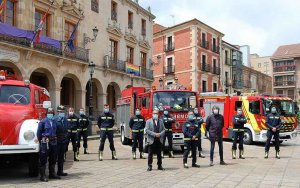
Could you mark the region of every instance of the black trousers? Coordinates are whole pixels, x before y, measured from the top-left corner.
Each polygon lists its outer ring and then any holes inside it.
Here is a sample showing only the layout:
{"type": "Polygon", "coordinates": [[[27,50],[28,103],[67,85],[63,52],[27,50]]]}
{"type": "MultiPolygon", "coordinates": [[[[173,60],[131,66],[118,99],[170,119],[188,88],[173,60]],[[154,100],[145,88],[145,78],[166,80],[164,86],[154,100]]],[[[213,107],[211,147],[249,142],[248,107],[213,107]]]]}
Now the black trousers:
{"type": "Polygon", "coordinates": [[[267,140],[265,146],[265,151],[269,151],[270,147],[270,143],[273,136],[274,136],[275,144],[275,150],[278,151],[279,151],[280,148],[279,147],[280,142],[279,141],[279,131],[273,132],[272,130],[268,130],[267,133],[267,140]]]}
{"type": "Polygon", "coordinates": [[[157,165],[160,166],[162,165],[162,158],[161,153],[162,149],[162,145],[160,141],[161,140],[155,140],[152,145],[149,145],[148,150],[148,166],[151,166],[152,168],[153,158],[153,154],[156,153],[157,155],[157,165]]]}
{"type": "Polygon", "coordinates": [[[64,156],[66,149],[67,146],[66,143],[58,143],[57,146],[57,156],[58,168],[58,172],[62,172],[63,170],[64,156]]]}
{"type": "Polygon", "coordinates": [[[198,139],[198,151],[202,151],[202,147],[201,134],[201,130],[200,128],[200,133],[198,139]]]}
{"type": "Polygon", "coordinates": [[[80,148],[80,143],[82,137],[83,140],[83,147],[86,148],[88,147],[87,142],[88,135],[88,131],[86,130],[84,131],[78,131],[77,144],[77,148],[80,148]]]}
{"type": "Polygon", "coordinates": [[[55,165],[57,158],[57,145],[55,144],[45,143],[41,143],[40,146],[40,163],[41,167],[45,167],[47,163],[47,159],[49,162],[49,166],[51,166],[55,165]]]}
{"type": "Polygon", "coordinates": [[[165,146],[165,142],[167,138],[168,140],[168,145],[169,143],[168,148],[169,151],[173,151],[173,146],[172,148],[173,142],[173,132],[171,131],[166,131],[163,139],[163,148],[165,146]]]}
{"type": "Polygon", "coordinates": [[[210,161],[213,161],[214,155],[215,142],[217,141],[219,148],[220,161],[223,161],[223,142],[222,138],[220,138],[216,139],[218,140],[214,139],[209,140],[211,141],[210,156],[210,161]]]}
{"type": "Polygon", "coordinates": [[[187,159],[190,151],[192,151],[192,164],[195,164],[197,161],[197,157],[196,153],[197,147],[199,143],[198,140],[187,140],[189,141],[184,141],[184,150],[183,159],[183,163],[187,163],[187,159]]]}
{"type": "Polygon", "coordinates": [[[68,133],[68,137],[67,141],[68,139],[66,147],[66,151],[68,151],[68,147],[71,140],[73,151],[73,152],[77,152],[77,148],[76,144],[77,138],[77,133],[68,133]]]}
{"type": "Polygon", "coordinates": [[[137,145],[139,148],[139,152],[143,152],[143,142],[144,132],[139,132],[137,133],[132,133],[132,152],[136,152],[137,145]]]}
{"type": "Polygon", "coordinates": [[[104,150],[104,146],[105,144],[106,138],[108,138],[110,145],[110,147],[111,151],[115,151],[114,142],[113,137],[114,139],[114,134],[112,130],[101,130],[100,133],[100,142],[99,151],[103,151],[104,150]]]}
{"type": "Polygon", "coordinates": [[[237,140],[239,140],[239,150],[243,150],[244,149],[243,144],[244,141],[243,140],[244,136],[244,132],[242,131],[234,131],[233,136],[234,140],[233,141],[232,149],[235,150],[237,150],[237,140]]]}

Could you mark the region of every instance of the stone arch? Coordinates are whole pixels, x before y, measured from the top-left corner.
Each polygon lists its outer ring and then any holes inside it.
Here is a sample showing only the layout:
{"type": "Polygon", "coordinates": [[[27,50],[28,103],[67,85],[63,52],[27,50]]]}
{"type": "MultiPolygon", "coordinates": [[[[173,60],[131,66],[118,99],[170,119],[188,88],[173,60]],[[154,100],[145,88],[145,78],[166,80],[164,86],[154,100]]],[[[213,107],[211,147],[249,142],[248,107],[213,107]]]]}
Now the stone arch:
{"type": "MultiPolygon", "coordinates": [[[[92,88],[93,106],[94,117],[101,108],[102,110],[103,104],[104,99],[103,88],[102,84],[97,78],[93,78],[92,82],[93,86],[92,88]]],[[[86,84],[86,91],[85,102],[86,106],[85,107],[86,111],[89,111],[89,106],[90,100],[89,102],[90,96],[90,80],[88,80],[86,84]]]]}
{"type": "Polygon", "coordinates": [[[115,111],[116,109],[116,104],[117,100],[121,97],[121,90],[119,85],[115,82],[110,82],[107,87],[106,94],[107,92],[107,98],[106,100],[107,102],[110,106],[111,110],[115,111]]]}
{"type": "Polygon", "coordinates": [[[5,70],[10,72],[11,73],[15,73],[17,77],[17,79],[22,80],[23,80],[24,77],[26,77],[25,71],[20,67],[16,65],[16,63],[9,61],[0,61],[0,70],[5,70]]]}

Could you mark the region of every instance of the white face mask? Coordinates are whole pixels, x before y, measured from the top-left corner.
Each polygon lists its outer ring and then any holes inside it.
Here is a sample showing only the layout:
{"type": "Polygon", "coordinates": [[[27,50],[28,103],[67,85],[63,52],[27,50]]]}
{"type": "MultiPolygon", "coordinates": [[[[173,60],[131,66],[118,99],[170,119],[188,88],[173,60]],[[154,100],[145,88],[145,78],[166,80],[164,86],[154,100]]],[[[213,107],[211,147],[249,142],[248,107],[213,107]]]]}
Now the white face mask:
{"type": "Polygon", "coordinates": [[[218,109],[214,109],[213,112],[215,114],[219,114],[219,110],[218,109]]]}
{"type": "Polygon", "coordinates": [[[71,116],[75,113],[73,112],[69,112],[69,116],[70,114],[71,116]]]}

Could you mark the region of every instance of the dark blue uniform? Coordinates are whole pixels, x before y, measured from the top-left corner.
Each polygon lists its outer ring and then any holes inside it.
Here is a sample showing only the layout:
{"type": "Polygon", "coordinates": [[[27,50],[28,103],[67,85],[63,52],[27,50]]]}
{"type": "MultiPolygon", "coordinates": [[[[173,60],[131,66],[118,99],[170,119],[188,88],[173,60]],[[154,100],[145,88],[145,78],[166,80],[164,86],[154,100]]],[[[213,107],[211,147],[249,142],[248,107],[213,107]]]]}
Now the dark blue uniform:
{"type": "Polygon", "coordinates": [[[245,117],[246,116],[240,115],[235,115],[232,120],[233,124],[233,135],[234,139],[232,147],[233,150],[237,150],[237,138],[239,141],[239,150],[243,150],[244,149],[243,146],[244,130],[244,124],[248,123],[245,117]]]}
{"type": "Polygon", "coordinates": [[[110,147],[111,151],[115,151],[114,143],[113,136],[114,138],[113,127],[115,122],[114,115],[109,112],[108,113],[104,113],[100,114],[99,118],[98,119],[98,126],[100,130],[100,142],[99,151],[101,151],[101,153],[104,149],[104,146],[106,138],[108,138],[110,145],[110,147]]]}
{"type": "Polygon", "coordinates": [[[77,138],[77,130],[79,126],[78,118],[74,113],[72,116],[68,116],[67,118],[68,124],[68,136],[66,150],[68,150],[68,147],[71,139],[73,150],[73,152],[77,152],[77,148],[76,144],[77,138]]]}
{"type": "Polygon", "coordinates": [[[203,118],[198,114],[195,113],[194,115],[194,119],[195,121],[198,125],[200,133],[199,132],[198,143],[198,151],[201,152],[202,150],[201,135],[201,127],[203,122],[203,118]]]}
{"type": "Polygon", "coordinates": [[[57,159],[58,165],[58,174],[64,173],[63,172],[64,155],[65,153],[68,141],[68,121],[64,116],[63,118],[58,116],[57,115],[54,119],[54,120],[57,124],[57,149],[58,155],[57,159]]]}
{"type": "Polygon", "coordinates": [[[136,152],[137,145],[139,145],[139,152],[142,153],[143,151],[143,142],[144,136],[145,120],[143,116],[139,115],[136,115],[130,118],[129,125],[132,131],[132,142],[133,140],[132,147],[132,152],[136,152]]]}
{"type": "Polygon", "coordinates": [[[267,139],[265,147],[265,151],[268,152],[270,147],[270,142],[273,136],[274,136],[275,142],[275,150],[278,151],[279,151],[279,131],[282,125],[281,118],[280,120],[280,115],[276,113],[270,113],[269,115],[268,113],[266,120],[266,124],[269,129],[267,132],[267,139]],[[272,128],[276,128],[276,131],[274,132],[273,133],[272,128]]]}
{"type": "Polygon", "coordinates": [[[169,144],[168,148],[169,152],[172,151],[173,151],[173,139],[172,124],[176,122],[175,121],[169,114],[165,115],[165,114],[161,116],[161,118],[164,124],[165,128],[165,134],[163,140],[163,146],[164,148],[166,139],[168,139],[168,144],[169,144]]]}
{"type": "Polygon", "coordinates": [[[37,137],[40,143],[40,154],[41,176],[45,171],[47,161],[48,158],[49,162],[49,176],[55,175],[55,165],[57,158],[57,126],[56,122],[45,118],[39,122],[38,127],[37,133],[37,137]]]}
{"type": "Polygon", "coordinates": [[[83,139],[83,147],[86,149],[88,147],[87,142],[88,132],[89,120],[87,116],[83,114],[79,116],[79,122],[78,135],[77,146],[79,150],[80,146],[81,136],[83,139]]]}
{"type": "Polygon", "coordinates": [[[198,140],[200,132],[199,127],[197,122],[193,120],[187,120],[183,125],[182,129],[184,136],[184,151],[183,162],[184,164],[188,162],[187,161],[188,155],[190,150],[192,150],[192,162],[193,166],[197,162],[196,149],[198,145],[198,140]],[[197,138],[194,140],[192,140],[193,135],[194,136],[197,138]]]}

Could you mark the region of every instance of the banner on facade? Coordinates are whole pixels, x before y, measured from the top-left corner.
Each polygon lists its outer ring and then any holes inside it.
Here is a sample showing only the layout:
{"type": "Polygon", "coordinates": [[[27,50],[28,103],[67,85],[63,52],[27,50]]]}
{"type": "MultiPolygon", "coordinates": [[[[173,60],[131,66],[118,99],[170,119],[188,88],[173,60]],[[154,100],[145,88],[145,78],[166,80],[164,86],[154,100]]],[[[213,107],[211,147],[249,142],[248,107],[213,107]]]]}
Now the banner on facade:
{"type": "Polygon", "coordinates": [[[140,67],[136,65],[128,63],[126,63],[126,72],[132,74],[134,74],[136,76],[140,76],[140,67]]]}

